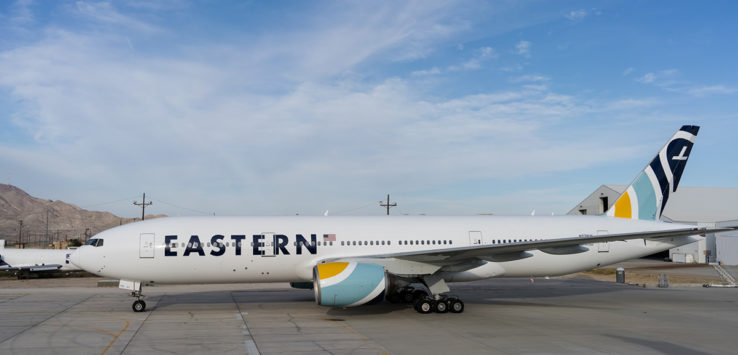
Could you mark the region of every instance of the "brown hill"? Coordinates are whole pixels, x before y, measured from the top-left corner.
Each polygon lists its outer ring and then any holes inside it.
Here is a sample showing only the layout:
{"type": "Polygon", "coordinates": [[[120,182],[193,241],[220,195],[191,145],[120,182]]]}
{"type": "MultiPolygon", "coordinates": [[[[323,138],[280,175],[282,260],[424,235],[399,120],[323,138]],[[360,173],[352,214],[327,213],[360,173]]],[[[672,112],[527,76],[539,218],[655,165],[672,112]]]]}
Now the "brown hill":
{"type": "Polygon", "coordinates": [[[75,205],[62,202],[41,199],[31,196],[24,191],[12,185],[0,184],[0,239],[5,239],[7,244],[11,245],[18,242],[19,234],[19,221],[23,220],[22,233],[22,242],[32,245],[45,244],[47,239],[46,228],[48,210],[48,219],[49,241],[55,241],[77,238],[83,241],[97,233],[115,226],[133,221],[133,219],[125,219],[108,212],[90,211],[81,208],[75,205]]]}

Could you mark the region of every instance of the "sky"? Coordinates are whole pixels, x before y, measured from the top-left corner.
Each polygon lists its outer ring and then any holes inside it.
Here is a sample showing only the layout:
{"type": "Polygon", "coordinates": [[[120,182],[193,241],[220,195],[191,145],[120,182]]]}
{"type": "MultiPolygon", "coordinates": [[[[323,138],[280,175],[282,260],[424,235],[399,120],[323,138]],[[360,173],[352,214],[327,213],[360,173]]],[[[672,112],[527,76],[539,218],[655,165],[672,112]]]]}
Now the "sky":
{"type": "Polygon", "coordinates": [[[738,187],[738,45],[738,4],[730,1],[692,2],[624,1],[189,1],[19,1],[0,1],[0,182],[20,187],[33,196],[72,203],[87,209],[109,211],[123,217],[139,216],[142,192],[153,202],[146,213],[174,215],[364,215],[383,215],[379,202],[391,193],[394,214],[462,215],[485,214],[564,214],[602,184],[628,184],[682,124],[696,124],[702,127],[681,182],[683,186],[738,187]]]}

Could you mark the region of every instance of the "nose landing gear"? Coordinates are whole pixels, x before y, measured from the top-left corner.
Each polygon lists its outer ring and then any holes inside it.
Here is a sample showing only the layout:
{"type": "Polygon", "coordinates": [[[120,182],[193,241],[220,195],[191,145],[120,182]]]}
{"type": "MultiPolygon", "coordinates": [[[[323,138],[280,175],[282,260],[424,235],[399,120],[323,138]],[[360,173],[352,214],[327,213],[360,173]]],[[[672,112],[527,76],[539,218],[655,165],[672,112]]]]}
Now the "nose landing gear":
{"type": "Polygon", "coordinates": [[[146,307],[146,303],[143,300],[139,299],[135,301],[134,301],[132,305],[132,308],[134,312],[141,312],[145,311],[146,307]]]}
{"type": "Polygon", "coordinates": [[[120,280],[119,287],[124,289],[131,290],[130,296],[137,298],[132,304],[132,310],[135,312],[144,312],[146,309],[146,304],[143,300],[142,287],[142,283],[139,281],[134,281],[120,280]]]}
{"type": "Polygon", "coordinates": [[[132,305],[132,308],[134,312],[144,312],[146,308],[146,303],[141,299],[144,297],[141,292],[142,292],[140,287],[139,289],[132,292],[131,291],[131,296],[136,298],[132,305]]]}

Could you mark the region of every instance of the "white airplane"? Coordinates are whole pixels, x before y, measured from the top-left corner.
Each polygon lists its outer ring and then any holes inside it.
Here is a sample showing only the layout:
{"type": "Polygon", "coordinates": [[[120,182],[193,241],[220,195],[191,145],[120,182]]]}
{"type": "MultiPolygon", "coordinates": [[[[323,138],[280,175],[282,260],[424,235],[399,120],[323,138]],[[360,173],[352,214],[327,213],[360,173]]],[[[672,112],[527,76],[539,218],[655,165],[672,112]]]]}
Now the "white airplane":
{"type": "Polygon", "coordinates": [[[449,291],[446,282],[469,281],[498,277],[526,277],[563,275],[648,255],[699,240],[700,235],[729,230],[733,228],[712,229],[658,221],[670,194],[676,190],[699,128],[695,126],[682,126],[604,216],[480,216],[458,217],[405,216],[395,217],[304,217],[184,217],[155,219],[121,226],[99,233],[72,255],[71,261],[88,272],[121,280],[120,287],[132,291],[134,312],[144,311],[146,306],[142,298],[142,284],[163,284],[290,282],[296,288],[313,288],[318,305],[338,307],[351,307],[383,300],[385,295],[391,301],[416,299],[415,308],[420,313],[462,312],[465,306],[459,298],[444,295],[449,291]],[[430,295],[410,287],[414,283],[422,283],[430,291],[430,295]]]}
{"type": "Polygon", "coordinates": [[[80,270],[80,268],[70,263],[69,258],[74,250],[36,249],[5,249],[5,240],[0,240],[0,271],[42,272],[45,271],[67,271],[80,270]]]}

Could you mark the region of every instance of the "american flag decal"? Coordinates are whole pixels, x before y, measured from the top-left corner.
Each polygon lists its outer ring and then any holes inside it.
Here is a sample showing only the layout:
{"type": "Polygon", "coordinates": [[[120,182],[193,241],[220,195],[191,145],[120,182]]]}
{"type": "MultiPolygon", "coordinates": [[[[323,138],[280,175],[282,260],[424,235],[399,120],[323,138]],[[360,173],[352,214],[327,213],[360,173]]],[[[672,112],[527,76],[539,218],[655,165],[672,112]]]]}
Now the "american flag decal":
{"type": "Polygon", "coordinates": [[[336,241],[336,235],[334,234],[324,234],[323,237],[323,241],[327,241],[331,242],[336,241]]]}

